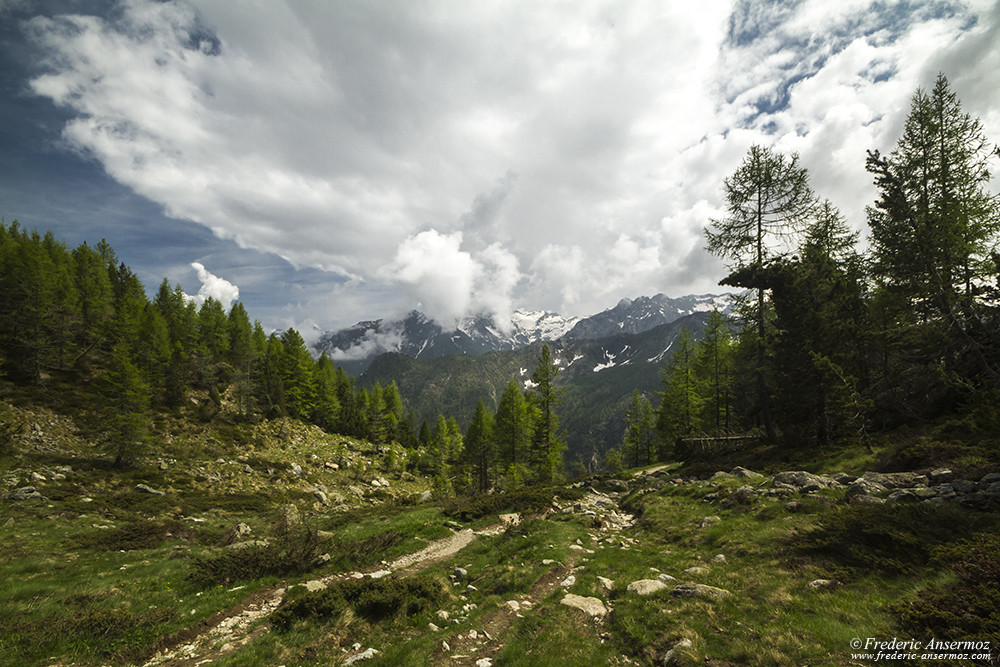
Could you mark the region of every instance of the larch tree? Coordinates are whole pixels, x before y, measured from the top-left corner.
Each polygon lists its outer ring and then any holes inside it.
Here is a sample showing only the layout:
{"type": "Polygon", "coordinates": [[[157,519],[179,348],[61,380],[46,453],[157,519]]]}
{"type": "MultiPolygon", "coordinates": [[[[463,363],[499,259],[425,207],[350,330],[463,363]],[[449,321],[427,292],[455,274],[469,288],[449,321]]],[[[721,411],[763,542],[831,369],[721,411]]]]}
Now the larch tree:
{"type": "Polygon", "coordinates": [[[759,145],[754,145],[732,176],[724,180],[726,217],[711,220],[711,229],[705,228],[709,251],[727,261],[732,272],[721,284],[755,289],[757,293],[756,320],[758,343],[756,382],[761,420],[769,440],[773,443],[777,437],[769,405],[765,366],[767,348],[764,270],[767,262],[791,247],[808,222],[815,208],[816,199],[809,185],[807,170],[801,166],[797,155],[786,156],[759,145]]]}

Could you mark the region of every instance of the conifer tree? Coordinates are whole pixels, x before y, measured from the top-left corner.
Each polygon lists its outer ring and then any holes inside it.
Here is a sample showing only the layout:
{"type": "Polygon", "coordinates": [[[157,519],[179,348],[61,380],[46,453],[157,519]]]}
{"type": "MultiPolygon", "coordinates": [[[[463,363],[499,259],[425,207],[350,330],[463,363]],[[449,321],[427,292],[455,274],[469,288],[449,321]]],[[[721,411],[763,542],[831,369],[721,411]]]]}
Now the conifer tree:
{"type": "Polygon", "coordinates": [[[493,417],[487,410],[481,397],[477,403],[475,412],[466,433],[464,441],[466,459],[472,466],[474,473],[474,482],[479,492],[486,492],[490,487],[490,473],[492,467],[495,479],[496,472],[495,468],[496,454],[493,417]]]}
{"type": "Polygon", "coordinates": [[[726,217],[710,221],[714,231],[706,228],[705,232],[710,252],[730,262],[731,274],[721,283],[738,287],[752,288],[757,291],[756,318],[758,345],[756,379],[758,399],[761,416],[769,441],[774,442],[777,436],[771,414],[765,368],[767,345],[764,269],[766,263],[795,241],[806,225],[815,207],[815,197],[808,183],[807,171],[800,166],[797,154],[787,157],[768,148],[754,144],[735,173],[723,181],[726,204],[726,217]]]}
{"type": "Polygon", "coordinates": [[[119,342],[113,349],[110,366],[105,377],[104,394],[108,407],[106,426],[107,443],[114,458],[114,465],[119,468],[131,465],[143,450],[147,436],[147,429],[149,402],[149,390],[125,342],[119,342]]]}
{"type": "Polygon", "coordinates": [[[563,391],[555,386],[555,379],[559,371],[558,366],[552,361],[550,349],[547,344],[543,344],[532,379],[532,391],[536,412],[532,425],[532,440],[531,462],[536,478],[542,482],[550,482],[562,469],[562,455],[566,448],[566,444],[559,431],[559,421],[556,409],[560,401],[563,391]]]}

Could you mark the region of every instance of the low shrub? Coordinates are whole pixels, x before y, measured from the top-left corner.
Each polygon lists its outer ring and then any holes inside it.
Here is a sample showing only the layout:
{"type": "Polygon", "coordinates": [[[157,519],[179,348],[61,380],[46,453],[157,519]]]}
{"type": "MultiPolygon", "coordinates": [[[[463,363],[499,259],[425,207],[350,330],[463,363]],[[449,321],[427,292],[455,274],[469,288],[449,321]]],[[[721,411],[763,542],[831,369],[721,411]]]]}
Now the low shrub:
{"type": "Polygon", "coordinates": [[[947,587],[937,587],[923,591],[914,599],[894,605],[893,610],[898,616],[901,629],[912,637],[929,637],[949,641],[968,640],[991,641],[991,648],[1000,645],[1000,534],[980,534],[974,538],[935,549],[934,561],[951,568],[958,580],[947,587]]]}
{"type": "Polygon", "coordinates": [[[469,497],[455,497],[443,509],[444,514],[454,519],[464,522],[477,520],[488,516],[514,512],[528,513],[541,511],[549,507],[555,498],[575,500],[583,497],[584,493],[581,489],[533,486],[517,490],[469,497]]]}
{"type": "Polygon", "coordinates": [[[314,619],[323,621],[336,617],[349,609],[356,615],[374,624],[400,616],[408,616],[429,611],[445,599],[448,590],[442,581],[426,573],[422,573],[402,579],[385,578],[379,579],[364,578],[335,581],[325,590],[310,592],[292,600],[278,609],[271,617],[273,627],[280,631],[288,631],[296,621],[314,619]]]}
{"type": "Polygon", "coordinates": [[[255,544],[250,546],[226,550],[216,555],[194,559],[189,579],[197,584],[204,585],[228,584],[236,581],[257,579],[268,576],[290,576],[310,571],[316,567],[319,550],[319,539],[316,531],[303,526],[297,526],[280,531],[273,542],[265,545],[255,544]]]}
{"type": "Polygon", "coordinates": [[[912,574],[929,563],[936,547],[970,535],[980,530],[997,527],[998,517],[993,514],[971,512],[954,504],[932,505],[921,503],[890,505],[856,505],[839,507],[818,519],[818,529],[796,537],[794,546],[799,553],[822,557],[841,569],[837,576],[844,578],[874,570],[886,573],[912,574]]]}
{"type": "Polygon", "coordinates": [[[77,538],[77,545],[82,548],[103,551],[127,551],[141,549],[155,548],[170,536],[189,540],[193,533],[189,527],[179,521],[167,520],[165,521],[137,521],[112,529],[99,529],[77,538]]]}

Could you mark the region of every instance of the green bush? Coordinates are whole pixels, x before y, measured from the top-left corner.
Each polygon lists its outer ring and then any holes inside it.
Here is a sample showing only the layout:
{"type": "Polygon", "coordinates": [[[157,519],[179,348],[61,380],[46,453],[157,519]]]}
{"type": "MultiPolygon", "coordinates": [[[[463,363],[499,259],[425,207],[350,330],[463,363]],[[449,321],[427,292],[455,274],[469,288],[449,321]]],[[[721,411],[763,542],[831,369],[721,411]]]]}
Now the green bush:
{"type": "Polygon", "coordinates": [[[445,598],[447,590],[443,582],[425,572],[405,579],[350,579],[333,582],[327,589],[308,593],[285,604],[272,615],[272,626],[280,631],[288,631],[296,621],[313,619],[324,620],[334,618],[349,609],[356,615],[372,623],[376,623],[402,616],[409,616],[431,610],[445,598]]]}
{"type": "Polygon", "coordinates": [[[581,489],[533,486],[511,491],[468,497],[458,497],[451,500],[443,510],[444,514],[454,519],[464,522],[477,520],[488,516],[514,512],[528,513],[541,511],[549,507],[556,497],[573,500],[581,498],[584,494],[581,489]]]}
{"type": "Polygon", "coordinates": [[[215,556],[194,558],[190,580],[199,585],[229,584],[236,581],[257,579],[268,576],[284,576],[295,575],[310,571],[316,567],[319,550],[319,539],[316,531],[303,526],[286,528],[279,532],[274,542],[264,545],[257,545],[227,550],[215,556]]]}

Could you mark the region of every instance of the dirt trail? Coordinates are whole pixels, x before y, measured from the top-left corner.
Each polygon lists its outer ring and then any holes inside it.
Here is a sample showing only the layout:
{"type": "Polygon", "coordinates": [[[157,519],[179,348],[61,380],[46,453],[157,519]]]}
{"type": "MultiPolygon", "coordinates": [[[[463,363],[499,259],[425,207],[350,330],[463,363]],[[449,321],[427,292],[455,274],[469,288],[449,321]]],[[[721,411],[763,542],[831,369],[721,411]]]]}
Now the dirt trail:
{"type": "MultiPolygon", "coordinates": [[[[269,630],[266,624],[254,624],[274,612],[284,599],[286,587],[279,587],[257,592],[250,596],[237,607],[220,613],[193,628],[189,628],[166,640],[163,646],[143,667],[174,666],[193,667],[212,663],[239,650],[244,645],[264,634],[269,630]]],[[[503,522],[476,531],[465,529],[433,542],[416,552],[402,556],[391,563],[386,570],[363,573],[340,573],[313,580],[324,587],[333,581],[353,576],[406,576],[416,573],[453,556],[480,535],[495,535],[507,528],[503,522]]]]}

